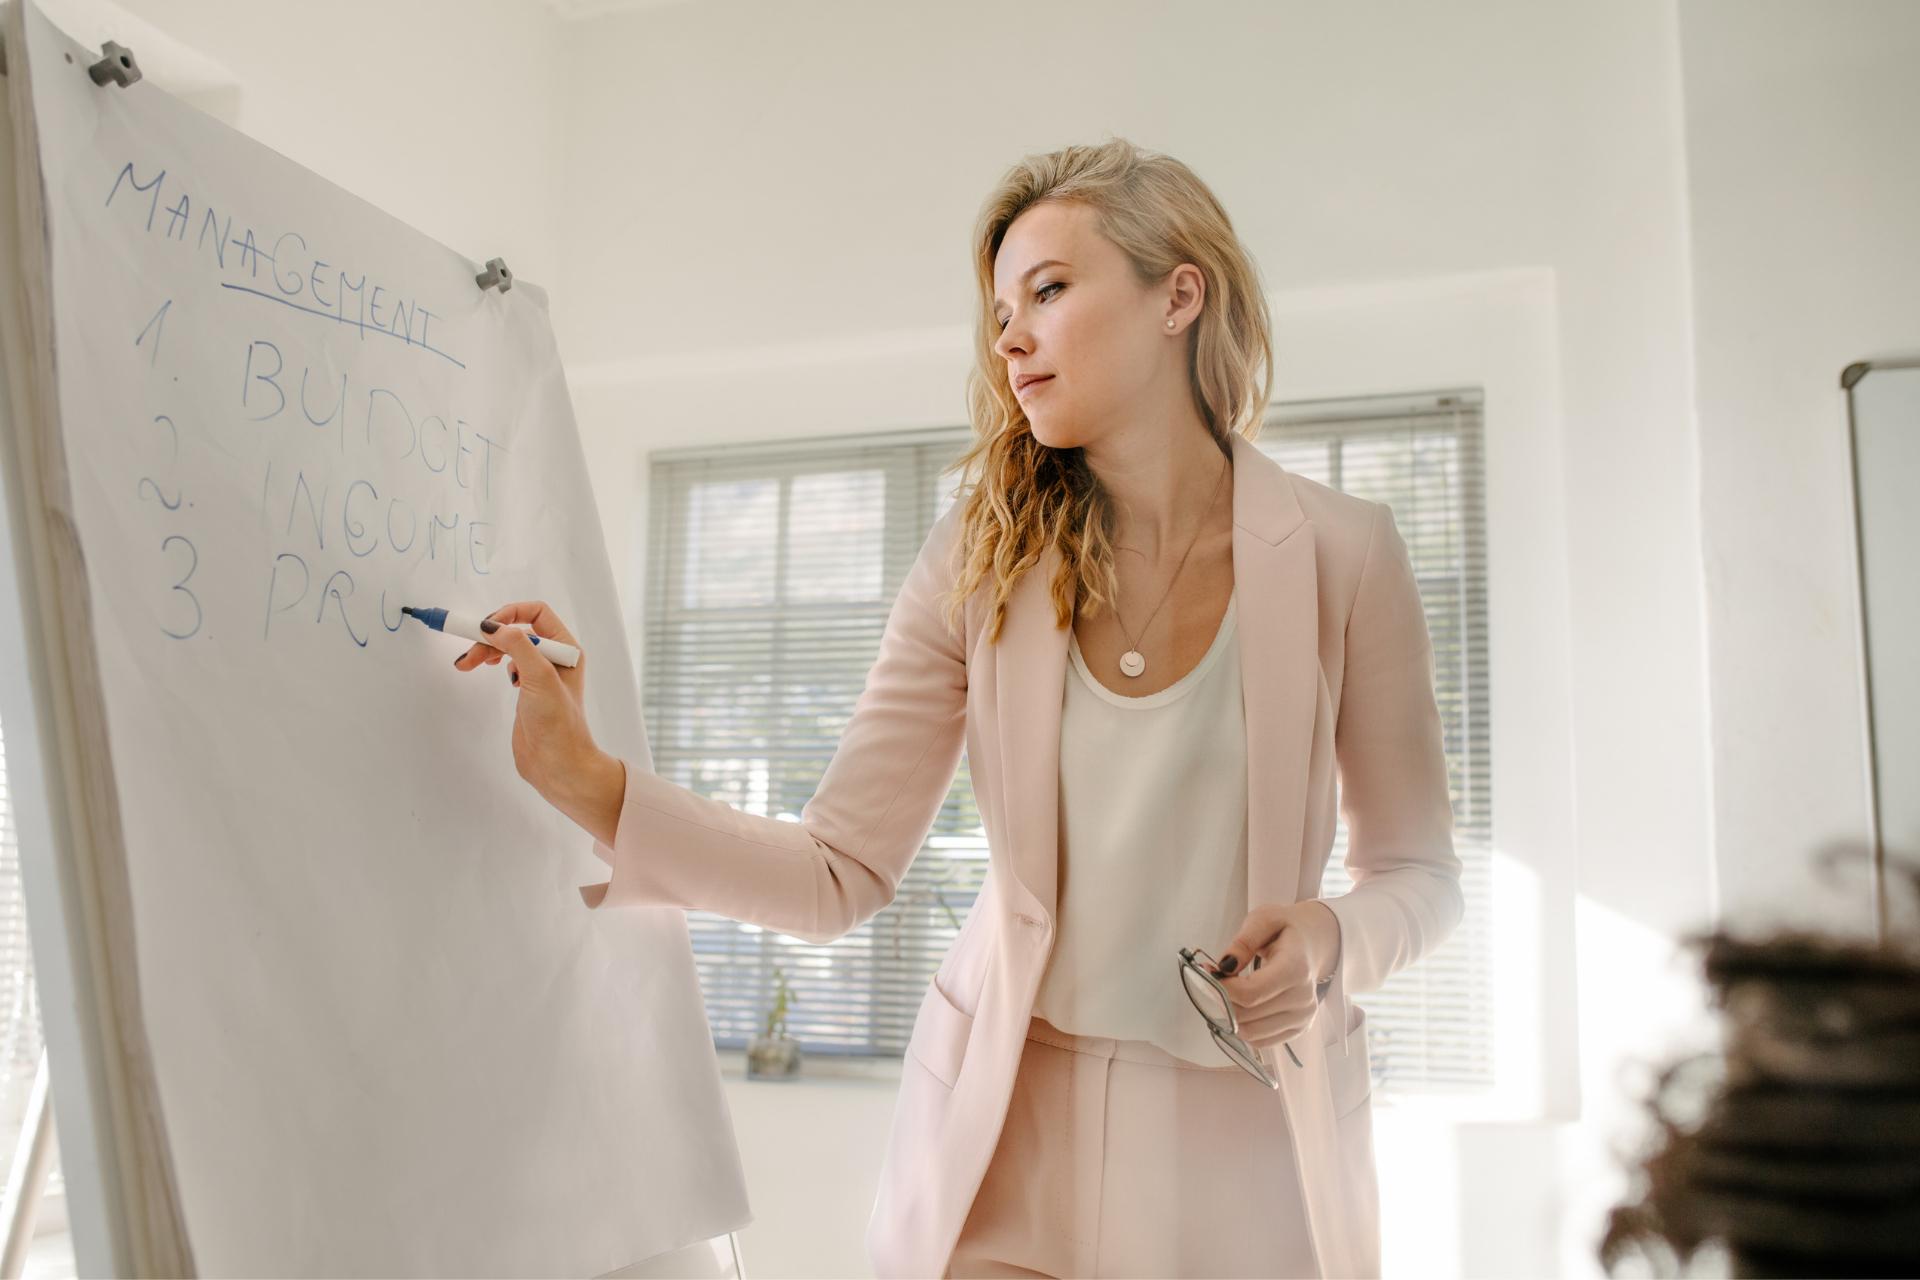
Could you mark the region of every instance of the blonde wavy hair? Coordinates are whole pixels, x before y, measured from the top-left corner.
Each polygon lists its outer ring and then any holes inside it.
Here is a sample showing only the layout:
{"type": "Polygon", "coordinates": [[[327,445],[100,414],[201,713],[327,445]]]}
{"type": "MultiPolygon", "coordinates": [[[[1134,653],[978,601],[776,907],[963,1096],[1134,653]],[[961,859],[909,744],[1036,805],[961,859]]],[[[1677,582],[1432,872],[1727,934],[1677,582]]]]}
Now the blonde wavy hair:
{"type": "Polygon", "coordinates": [[[981,581],[991,578],[989,642],[998,642],[1012,589],[1050,544],[1061,552],[1061,564],[1050,586],[1058,629],[1070,626],[1077,603],[1092,617],[1119,594],[1113,554],[1114,509],[1079,448],[1054,450],[1038,442],[1010,384],[1006,363],[994,350],[998,337],[994,305],[994,262],[1007,229],[1021,213],[1044,202],[1073,202],[1093,209],[1098,230],[1124,253],[1143,287],[1158,282],[1183,262],[1196,264],[1206,281],[1201,314],[1189,331],[1189,366],[1193,396],[1208,430],[1231,459],[1230,432],[1256,438],[1272,391],[1272,325],[1257,269],[1213,193],[1184,163],[1117,137],[1096,145],[1075,145],[1021,159],[1005,174],[983,205],[972,237],[979,296],[974,365],[966,389],[975,442],[959,460],[963,564],[952,590],[942,596],[949,629],[981,581]]]}

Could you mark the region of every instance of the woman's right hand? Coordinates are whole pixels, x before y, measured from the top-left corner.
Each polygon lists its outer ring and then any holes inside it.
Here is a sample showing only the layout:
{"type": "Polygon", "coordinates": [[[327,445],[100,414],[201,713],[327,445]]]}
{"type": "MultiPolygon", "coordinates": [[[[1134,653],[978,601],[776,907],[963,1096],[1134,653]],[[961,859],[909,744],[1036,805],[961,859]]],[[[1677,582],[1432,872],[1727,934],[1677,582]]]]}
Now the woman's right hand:
{"type": "Polygon", "coordinates": [[[490,614],[481,625],[499,624],[491,634],[499,647],[477,642],[454,662],[463,672],[506,661],[510,679],[518,691],[511,746],[516,769],[544,798],[602,842],[612,845],[625,785],[624,764],[598,748],[593,739],[584,710],[585,651],[574,667],[559,667],[550,662],[516,624],[525,622],[536,635],[581,647],[557,614],[543,601],[509,603],[490,614]]]}

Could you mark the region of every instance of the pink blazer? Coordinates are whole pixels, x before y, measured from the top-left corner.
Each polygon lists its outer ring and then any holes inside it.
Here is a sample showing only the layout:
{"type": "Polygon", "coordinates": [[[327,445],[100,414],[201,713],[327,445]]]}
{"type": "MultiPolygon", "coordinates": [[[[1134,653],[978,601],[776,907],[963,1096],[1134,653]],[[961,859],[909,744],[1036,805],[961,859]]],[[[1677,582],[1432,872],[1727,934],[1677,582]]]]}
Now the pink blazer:
{"type": "MultiPolygon", "coordinates": [[[[589,907],[636,905],[706,910],[820,944],[843,936],[887,907],[948,793],[964,744],[991,854],[983,891],[925,993],[912,1031],[866,1245],[879,1277],[941,1277],[995,1149],[1054,933],[1058,864],[1058,747],[1070,630],[1055,626],[1047,586],[1059,555],[1049,548],[1015,586],[1000,643],[986,643],[984,587],[967,602],[962,635],[944,625],[935,597],[952,583],[959,505],[936,521],[893,605],[876,659],[836,753],[798,824],[750,814],[631,765],[613,847],[594,842],[611,880],[580,889],[589,907]]],[[[1349,1003],[1442,943],[1463,913],[1429,633],[1405,544],[1389,508],[1289,473],[1243,437],[1234,435],[1232,559],[1238,598],[1249,781],[1248,903],[1258,906],[1316,897],[1335,835],[1336,804],[1348,823],[1351,892],[1328,899],[1341,927],[1341,961],[1311,1028],[1294,1041],[1303,1069],[1269,1050],[1294,1143],[1314,1249],[1324,1276],[1378,1276],[1379,1230],[1364,1009],[1349,1003]]]]}

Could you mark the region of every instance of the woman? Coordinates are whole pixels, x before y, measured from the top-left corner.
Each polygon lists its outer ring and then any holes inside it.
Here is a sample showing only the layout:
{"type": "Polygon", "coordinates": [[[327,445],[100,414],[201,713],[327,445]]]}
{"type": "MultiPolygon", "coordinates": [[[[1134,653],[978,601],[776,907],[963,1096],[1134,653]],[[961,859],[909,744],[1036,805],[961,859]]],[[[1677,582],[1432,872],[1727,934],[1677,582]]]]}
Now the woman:
{"type": "MultiPolygon", "coordinates": [[[[893,606],[874,666],[834,758],[797,824],[740,812],[608,756],[594,745],[580,704],[584,668],[555,669],[516,631],[460,657],[463,670],[508,658],[520,690],[512,747],[520,774],[593,836],[612,878],[581,890],[588,904],[701,908],[819,943],[843,936],[888,905],[948,791],[964,742],[991,863],[976,905],[924,996],[912,1034],[867,1243],[878,1275],[1374,1275],[1380,1265],[1364,1011],[1348,1002],[1442,943],[1463,912],[1428,634],[1406,548],[1386,507],[1289,474],[1251,445],[1270,393],[1271,327],[1256,272],[1216,199],[1184,165],[1116,140],[1025,159],[984,207],[974,242],[981,303],[966,495],[935,523],[893,606]],[[1266,1075],[1230,1058],[1189,999],[1179,950],[1220,947],[1216,975],[1266,1075]],[[1343,790],[1352,892],[1317,898],[1343,790]]],[[[544,604],[513,604],[494,616],[572,641],[544,604]]]]}

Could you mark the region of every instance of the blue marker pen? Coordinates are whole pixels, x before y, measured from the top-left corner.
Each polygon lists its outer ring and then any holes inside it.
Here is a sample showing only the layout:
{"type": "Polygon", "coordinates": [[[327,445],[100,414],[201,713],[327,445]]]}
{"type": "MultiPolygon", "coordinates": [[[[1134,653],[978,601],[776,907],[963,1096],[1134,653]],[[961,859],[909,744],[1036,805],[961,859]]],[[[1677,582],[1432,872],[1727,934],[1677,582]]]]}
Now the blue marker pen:
{"type": "MultiPolygon", "coordinates": [[[[499,630],[502,624],[438,608],[403,607],[402,614],[411,616],[431,628],[499,648],[492,640],[490,633],[499,630]]],[[[580,649],[558,640],[539,636],[523,628],[529,640],[540,647],[540,652],[557,666],[576,667],[580,658],[580,649]]]]}

